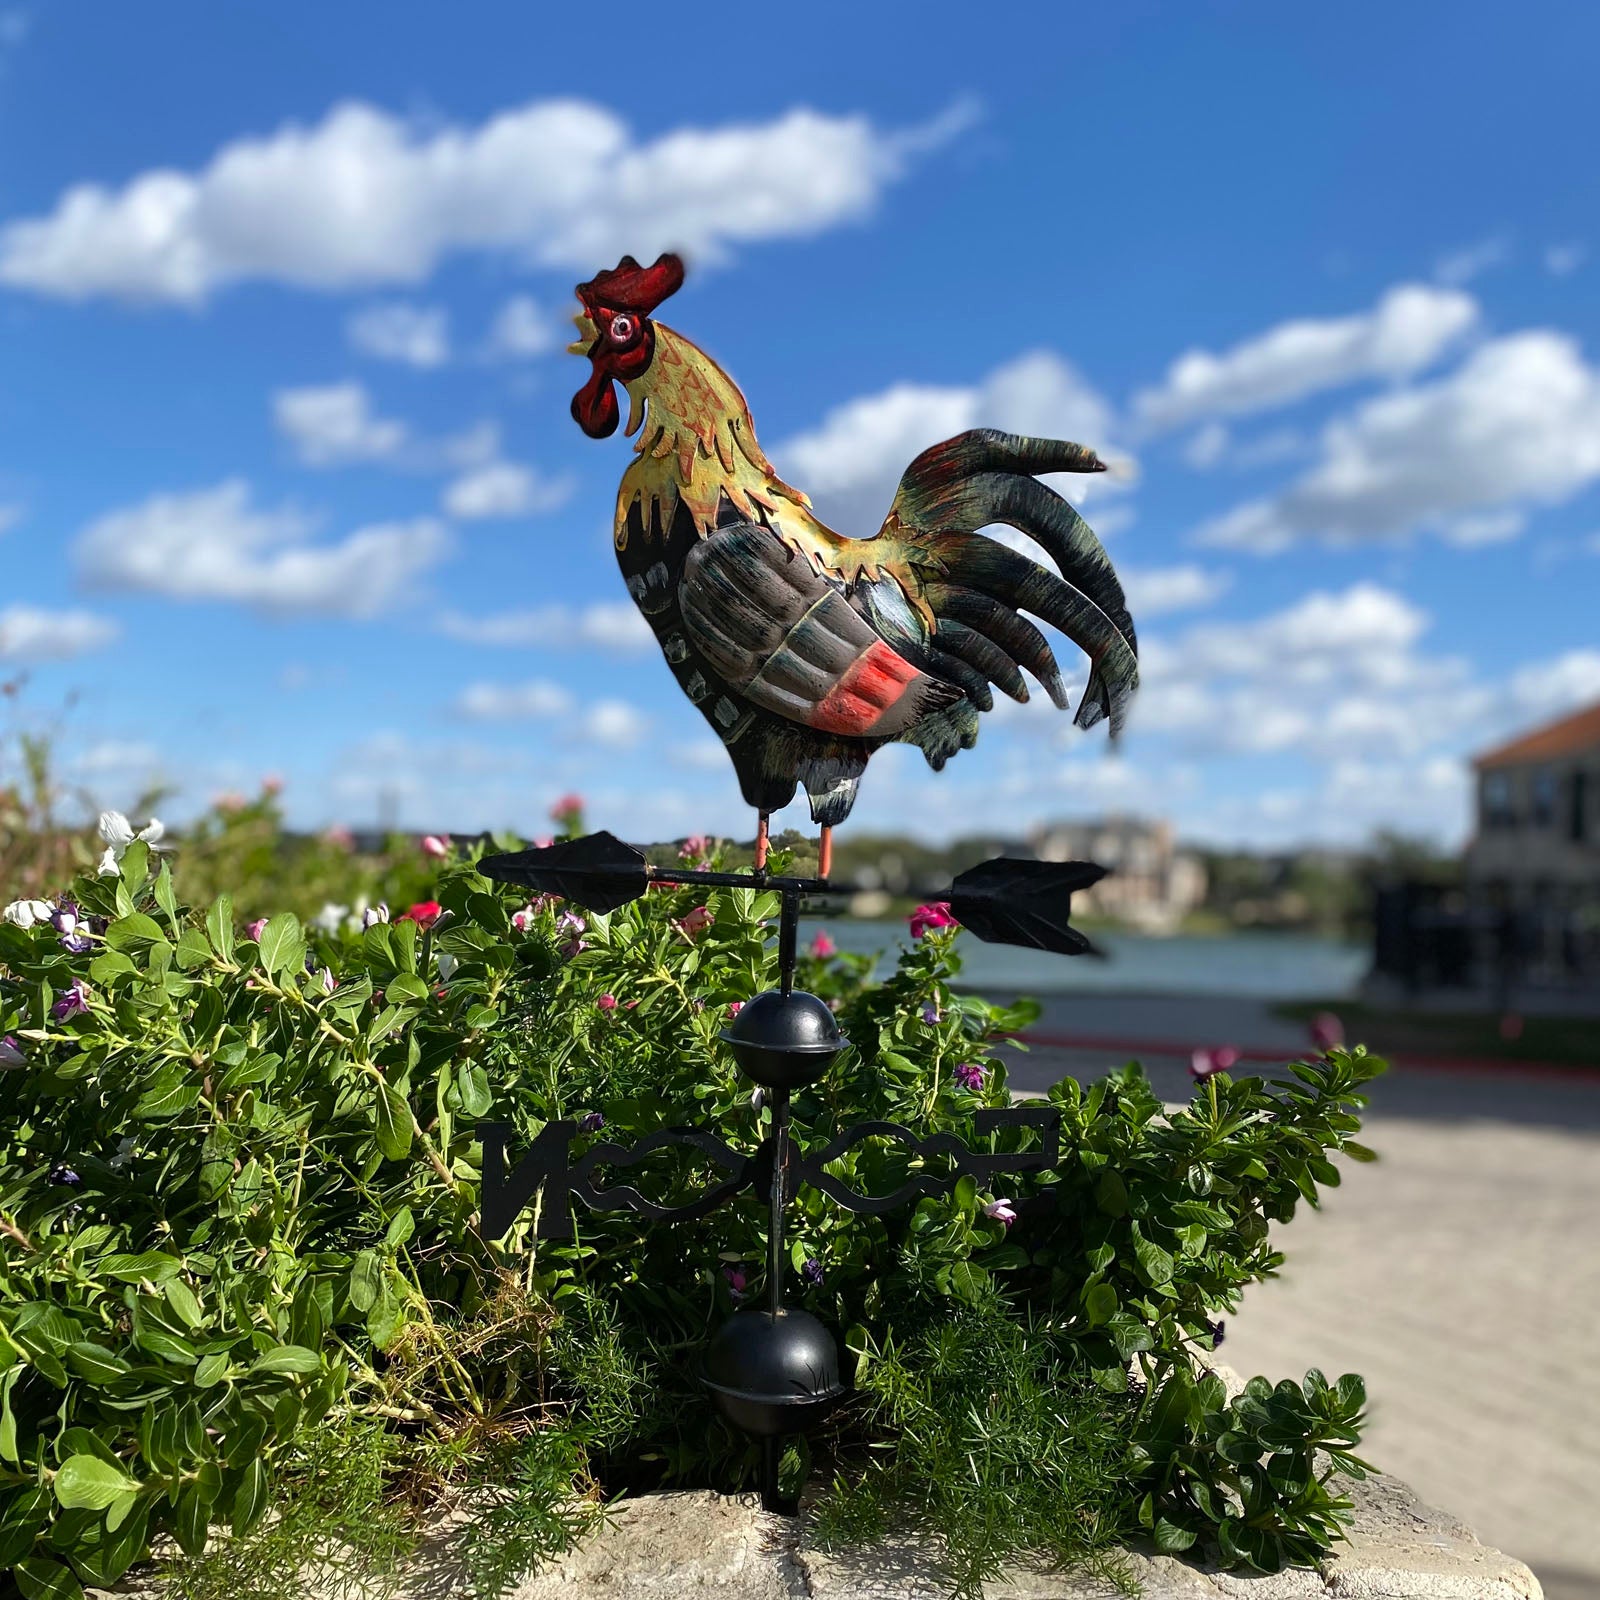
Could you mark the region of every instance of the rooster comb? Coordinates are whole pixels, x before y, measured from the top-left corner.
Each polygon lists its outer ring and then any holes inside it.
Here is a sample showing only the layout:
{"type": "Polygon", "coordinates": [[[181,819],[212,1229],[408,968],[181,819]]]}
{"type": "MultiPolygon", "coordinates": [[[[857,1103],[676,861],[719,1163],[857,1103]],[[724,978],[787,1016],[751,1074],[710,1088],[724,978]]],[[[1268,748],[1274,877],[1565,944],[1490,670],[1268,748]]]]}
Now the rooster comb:
{"type": "Polygon", "coordinates": [[[647,316],[682,285],[685,275],[683,260],[674,253],[662,253],[651,267],[643,267],[630,255],[623,255],[616,269],[602,270],[594,278],[577,286],[577,295],[592,313],[598,307],[647,316]]]}

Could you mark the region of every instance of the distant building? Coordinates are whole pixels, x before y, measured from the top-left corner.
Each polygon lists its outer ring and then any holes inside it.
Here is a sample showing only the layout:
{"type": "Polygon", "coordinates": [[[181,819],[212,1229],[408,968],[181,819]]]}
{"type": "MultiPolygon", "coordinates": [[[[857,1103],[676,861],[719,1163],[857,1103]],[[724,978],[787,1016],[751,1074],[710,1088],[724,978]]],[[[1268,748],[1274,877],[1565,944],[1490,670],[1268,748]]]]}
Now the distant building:
{"type": "Polygon", "coordinates": [[[1084,860],[1112,869],[1104,880],[1075,898],[1075,905],[1087,912],[1112,917],[1152,933],[1174,932],[1184,917],[1203,902],[1207,887],[1205,870],[1197,856],[1177,849],[1170,822],[1113,817],[1099,820],[1050,824],[1036,831],[1030,842],[1037,857],[1049,861],[1084,860]]]}
{"type": "Polygon", "coordinates": [[[1476,829],[1465,855],[1465,876],[1488,972],[1539,983],[1600,982],[1600,702],[1476,757],[1476,829]]]}

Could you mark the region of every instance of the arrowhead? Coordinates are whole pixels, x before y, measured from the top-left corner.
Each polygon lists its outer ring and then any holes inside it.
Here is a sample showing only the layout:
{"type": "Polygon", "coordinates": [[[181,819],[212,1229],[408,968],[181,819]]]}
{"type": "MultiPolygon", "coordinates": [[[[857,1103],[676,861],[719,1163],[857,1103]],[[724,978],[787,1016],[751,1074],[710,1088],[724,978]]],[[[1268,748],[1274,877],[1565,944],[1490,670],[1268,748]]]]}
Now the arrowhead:
{"type": "Polygon", "coordinates": [[[1089,887],[1106,875],[1107,869],[1086,861],[1059,863],[999,857],[967,870],[954,880],[950,897],[951,910],[962,926],[986,942],[1008,944],[1072,955],[1098,952],[1085,935],[1069,924],[1072,892],[1089,887]]]}
{"type": "Polygon", "coordinates": [[[546,847],[488,856],[479,861],[479,870],[489,878],[561,896],[597,914],[614,910],[644,895],[649,882],[644,853],[603,831],[546,847]]]}

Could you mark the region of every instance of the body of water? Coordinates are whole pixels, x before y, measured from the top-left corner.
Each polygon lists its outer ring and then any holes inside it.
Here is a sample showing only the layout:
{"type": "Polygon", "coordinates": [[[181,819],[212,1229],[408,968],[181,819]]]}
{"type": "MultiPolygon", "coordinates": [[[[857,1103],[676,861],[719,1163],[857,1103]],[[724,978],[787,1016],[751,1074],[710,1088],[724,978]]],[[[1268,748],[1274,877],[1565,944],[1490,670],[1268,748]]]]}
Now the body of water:
{"type": "MultiPolygon", "coordinates": [[[[985,992],[1018,992],[1035,995],[1092,991],[1205,994],[1279,1000],[1350,996],[1371,962],[1368,948],[1310,935],[1272,932],[1203,936],[1152,937],[1133,933],[1099,931],[1091,936],[1103,956],[1064,957],[1041,951],[985,944],[964,933],[959,938],[963,959],[962,986],[985,992]]],[[[802,946],[824,927],[841,949],[857,952],[887,952],[886,962],[909,936],[905,923],[818,918],[802,923],[802,946]]]]}

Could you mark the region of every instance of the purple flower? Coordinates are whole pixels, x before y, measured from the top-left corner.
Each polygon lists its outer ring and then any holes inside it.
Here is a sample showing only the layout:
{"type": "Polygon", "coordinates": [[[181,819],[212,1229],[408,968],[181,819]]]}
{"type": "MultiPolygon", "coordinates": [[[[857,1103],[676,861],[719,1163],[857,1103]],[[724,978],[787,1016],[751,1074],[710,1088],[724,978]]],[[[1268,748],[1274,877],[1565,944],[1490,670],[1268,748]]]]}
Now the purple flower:
{"type": "Polygon", "coordinates": [[[748,1281],[741,1265],[726,1265],[721,1269],[732,1296],[736,1300],[741,1299],[746,1290],[748,1281]]]}
{"type": "Polygon", "coordinates": [[[942,1020],[940,1009],[935,1002],[929,1001],[923,1005],[921,1013],[923,1022],[930,1026],[937,1026],[942,1020]]]}
{"type": "Polygon", "coordinates": [[[1000,1221],[1007,1230],[1018,1218],[1012,1201],[1002,1198],[991,1202],[983,1208],[982,1215],[1000,1221]]]}
{"type": "Polygon", "coordinates": [[[1225,1322],[1220,1319],[1214,1322],[1208,1321],[1207,1326],[1211,1336],[1213,1350],[1221,1346],[1225,1338],[1225,1322]]]}
{"type": "Polygon", "coordinates": [[[579,1131],[583,1133],[594,1133],[603,1129],[606,1125],[606,1120],[602,1113],[596,1111],[585,1114],[580,1120],[578,1124],[579,1131]]]}
{"type": "Polygon", "coordinates": [[[59,1021],[88,1010],[88,990],[82,979],[74,979],[53,1006],[51,1016],[59,1021]]]}
{"type": "Polygon", "coordinates": [[[16,1068],[26,1064],[26,1058],[22,1052],[15,1037],[7,1035],[0,1039],[0,1069],[16,1068]]]}
{"type": "Polygon", "coordinates": [[[72,1187],[80,1186],[82,1182],[80,1175],[74,1170],[65,1164],[56,1164],[49,1170],[48,1181],[54,1185],[72,1187]]]}
{"type": "Polygon", "coordinates": [[[970,1092],[978,1092],[984,1087],[986,1079],[986,1068],[980,1063],[967,1063],[954,1068],[953,1076],[958,1086],[970,1092]]]}
{"type": "Polygon", "coordinates": [[[246,924],[244,931],[248,939],[259,943],[261,936],[267,925],[269,918],[261,917],[246,924]]]}
{"type": "Polygon", "coordinates": [[[824,1280],[824,1273],[821,1263],[814,1258],[808,1258],[803,1264],[801,1270],[801,1278],[810,1287],[820,1287],[824,1280]]]}
{"type": "Polygon", "coordinates": [[[1309,1025],[1310,1036],[1315,1047],[1324,1054],[1343,1045],[1345,1036],[1341,1018],[1335,1013],[1325,1011],[1312,1016],[1309,1025]]]}

